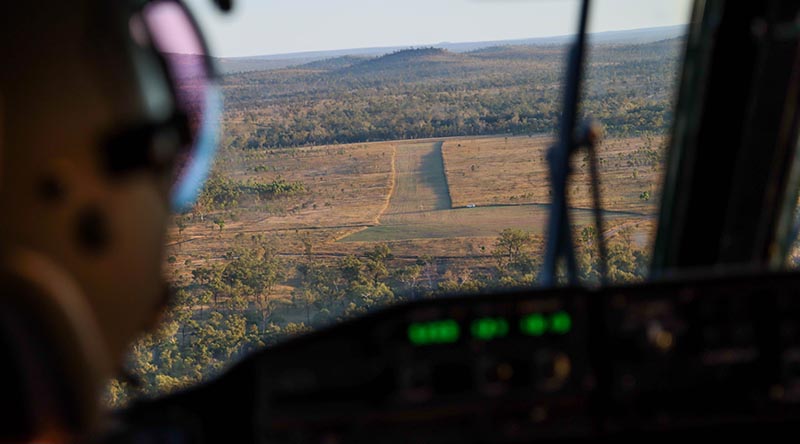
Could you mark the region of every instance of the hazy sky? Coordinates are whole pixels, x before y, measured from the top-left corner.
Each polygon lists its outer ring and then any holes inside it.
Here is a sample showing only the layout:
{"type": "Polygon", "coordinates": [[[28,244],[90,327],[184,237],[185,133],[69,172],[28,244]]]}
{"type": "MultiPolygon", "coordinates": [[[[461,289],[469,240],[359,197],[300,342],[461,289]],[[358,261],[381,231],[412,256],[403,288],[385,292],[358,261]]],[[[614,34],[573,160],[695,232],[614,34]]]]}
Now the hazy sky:
{"type": "MultiPolygon", "coordinates": [[[[578,0],[234,0],[236,7],[233,13],[226,16],[216,12],[211,0],[186,0],[207,35],[211,48],[215,55],[227,57],[382,46],[422,45],[443,42],[485,41],[561,35],[573,33],[577,26],[578,0]]],[[[688,23],[690,14],[691,0],[594,0],[592,7],[591,28],[593,32],[663,26],[688,23]]]]}

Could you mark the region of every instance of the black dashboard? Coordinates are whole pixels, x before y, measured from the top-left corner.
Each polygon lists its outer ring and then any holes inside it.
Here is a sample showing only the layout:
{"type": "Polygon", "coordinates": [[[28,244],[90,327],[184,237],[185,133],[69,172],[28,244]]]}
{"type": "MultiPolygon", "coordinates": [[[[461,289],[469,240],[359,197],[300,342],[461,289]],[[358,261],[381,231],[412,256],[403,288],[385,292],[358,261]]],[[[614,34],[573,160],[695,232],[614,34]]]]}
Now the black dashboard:
{"type": "Polygon", "coordinates": [[[120,414],[112,438],[134,442],[260,442],[269,443],[410,442],[584,442],[611,439],[626,442],[673,442],[679,439],[762,439],[782,436],[796,429],[800,416],[800,274],[745,275],[595,289],[569,288],[414,301],[290,340],[249,358],[218,379],[196,389],[154,401],[141,401],[120,414]]]}

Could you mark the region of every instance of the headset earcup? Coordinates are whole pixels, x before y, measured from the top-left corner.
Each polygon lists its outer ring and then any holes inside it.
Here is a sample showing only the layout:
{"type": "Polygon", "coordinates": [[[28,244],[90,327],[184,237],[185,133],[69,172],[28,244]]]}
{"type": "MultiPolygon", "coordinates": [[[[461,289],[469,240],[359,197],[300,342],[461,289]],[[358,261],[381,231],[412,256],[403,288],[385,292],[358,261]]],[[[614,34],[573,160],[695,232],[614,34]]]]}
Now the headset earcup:
{"type": "Polygon", "coordinates": [[[0,383],[18,385],[8,389],[22,399],[0,399],[0,411],[17,408],[20,423],[14,426],[13,433],[23,431],[39,436],[59,435],[90,430],[98,426],[98,399],[104,384],[112,373],[107,351],[92,313],[77,287],[64,271],[42,256],[30,251],[16,251],[4,257],[0,275],[0,351],[9,355],[3,357],[10,377],[17,376],[0,383]]]}

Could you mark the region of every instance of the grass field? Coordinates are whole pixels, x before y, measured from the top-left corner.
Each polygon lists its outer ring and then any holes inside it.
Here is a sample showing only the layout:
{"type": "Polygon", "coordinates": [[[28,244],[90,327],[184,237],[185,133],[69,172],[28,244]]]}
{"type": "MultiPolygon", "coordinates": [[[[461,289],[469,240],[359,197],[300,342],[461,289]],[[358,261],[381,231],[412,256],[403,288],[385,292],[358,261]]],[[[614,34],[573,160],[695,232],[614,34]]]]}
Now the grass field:
{"type": "Polygon", "coordinates": [[[471,232],[464,234],[449,231],[453,229],[451,218],[447,216],[452,206],[442,158],[442,142],[399,144],[394,149],[392,172],[393,178],[387,205],[377,217],[378,224],[341,239],[344,242],[366,242],[427,238],[457,237],[479,234],[471,232]]]}
{"type": "MultiPolygon", "coordinates": [[[[341,242],[381,242],[414,239],[429,239],[463,237],[486,237],[495,235],[507,227],[523,229],[538,235],[545,234],[549,209],[549,185],[544,154],[551,141],[544,137],[515,137],[454,140],[396,145],[392,173],[394,177],[387,206],[379,216],[379,224],[342,238],[341,242]]],[[[609,225],[625,222],[646,222],[653,219],[654,204],[639,198],[642,186],[652,191],[653,169],[642,172],[642,177],[630,183],[616,176],[614,188],[604,187],[607,194],[604,216],[609,225]]],[[[591,225],[593,218],[589,196],[589,184],[583,172],[585,165],[576,165],[576,184],[571,190],[571,201],[579,203],[571,211],[573,225],[591,225]]],[[[631,145],[614,141],[603,145],[601,156],[614,156],[620,149],[631,145]]],[[[603,173],[610,175],[615,170],[606,159],[603,173]]],[[[640,243],[647,243],[640,235],[640,243]]]]}
{"type": "MultiPolygon", "coordinates": [[[[544,136],[523,137],[509,137],[481,138],[446,141],[443,146],[444,161],[454,207],[463,207],[469,204],[481,206],[500,204],[540,203],[550,203],[549,171],[546,159],[546,152],[553,142],[552,138],[544,136]]],[[[606,210],[627,212],[651,215],[657,213],[662,173],[658,163],[652,156],[659,151],[662,138],[637,138],[604,139],[598,149],[603,200],[602,208],[606,210]],[[645,190],[651,195],[646,201],[639,198],[645,190]]],[[[577,208],[588,208],[592,206],[587,154],[578,155],[572,164],[573,174],[569,188],[570,204],[577,208]]]]}
{"type": "MultiPolygon", "coordinates": [[[[429,239],[459,237],[488,237],[496,235],[505,228],[516,228],[526,230],[538,235],[545,234],[548,218],[549,204],[524,204],[512,206],[492,206],[421,212],[404,216],[402,222],[398,221],[393,224],[383,224],[360,231],[341,240],[343,242],[380,242],[413,239],[429,239]]],[[[636,220],[646,221],[649,217],[631,213],[604,211],[604,219],[609,223],[636,220]]],[[[571,213],[573,225],[588,225],[593,223],[593,212],[587,209],[573,209],[571,213]]]]}
{"type": "Polygon", "coordinates": [[[253,235],[261,234],[272,238],[282,253],[289,255],[302,251],[301,236],[309,236],[317,244],[322,246],[357,229],[374,225],[388,195],[390,186],[393,143],[373,143],[333,146],[327,146],[243,153],[238,157],[225,155],[217,168],[235,180],[255,180],[267,182],[280,177],[290,181],[301,181],[307,189],[307,193],[276,201],[240,203],[228,211],[217,212],[226,219],[225,228],[220,231],[212,222],[216,214],[210,214],[201,221],[194,219],[181,235],[173,226],[169,236],[172,247],[170,253],[179,262],[213,260],[222,256],[233,246],[253,235]]]}
{"type": "Polygon", "coordinates": [[[417,144],[398,144],[395,150],[394,163],[394,184],[387,209],[380,218],[383,223],[390,224],[395,220],[401,221],[405,215],[451,209],[451,201],[442,158],[442,148],[443,142],[417,144]]]}

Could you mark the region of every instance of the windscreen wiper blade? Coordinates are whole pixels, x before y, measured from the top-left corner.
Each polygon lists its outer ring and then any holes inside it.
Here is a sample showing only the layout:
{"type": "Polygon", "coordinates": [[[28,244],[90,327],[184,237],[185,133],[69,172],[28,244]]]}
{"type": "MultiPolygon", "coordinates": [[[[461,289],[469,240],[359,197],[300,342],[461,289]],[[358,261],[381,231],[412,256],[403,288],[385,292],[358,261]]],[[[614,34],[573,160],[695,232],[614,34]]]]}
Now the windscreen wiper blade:
{"type": "Polygon", "coordinates": [[[601,281],[605,281],[605,247],[600,210],[600,192],[595,145],[599,132],[588,124],[578,137],[577,133],[579,105],[583,75],[583,69],[586,51],[587,29],[590,0],[583,0],[580,13],[579,27],[575,42],[570,49],[558,141],[548,152],[553,199],[551,203],[548,225],[545,261],[541,275],[542,286],[553,286],[556,282],[558,262],[563,259],[566,265],[568,282],[572,285],[577,284],[577,267],[568,208],[567,183],[570,171],[570,158],[582,146],[588,147],[590,155],[594,208],[598,247],[600,251],[600,270],[601,281]]]}

